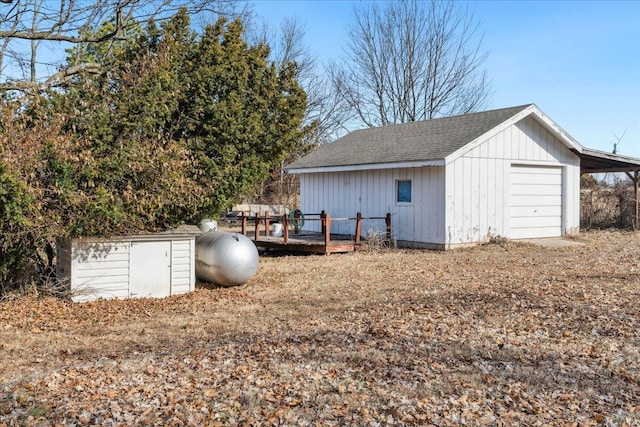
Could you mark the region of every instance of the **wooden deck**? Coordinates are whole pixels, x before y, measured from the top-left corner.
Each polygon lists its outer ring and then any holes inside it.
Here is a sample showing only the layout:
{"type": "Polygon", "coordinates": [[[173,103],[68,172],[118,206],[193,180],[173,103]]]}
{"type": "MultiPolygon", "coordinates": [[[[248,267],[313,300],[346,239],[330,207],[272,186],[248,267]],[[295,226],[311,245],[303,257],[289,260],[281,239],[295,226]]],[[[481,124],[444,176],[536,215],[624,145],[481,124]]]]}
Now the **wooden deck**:
{"type": "Polygon", "coordinates": [[[258,248],[281,250],[294,252],[315,253],[323,254],[352,252],[356,250],[360,247],[360,243],[356,244],[356,242],[348,236],[335,235],[331,235],[331,239],[325,243],[323,233],[314,233],[306,232],[298,234],[289,234],[288,242],[284,242],[283,237],[267,236],[262,235],[256,240],[255,236],[249,235],[251,239],[258,248]]]}
{"type": "Polygon", "coordinates": [[[308,214],[298,217],[288,218],[286,214],[281,217],[271,217],[268,213],[263,216],[259,215],[251,219],[255,226],[253,231],[249,232],[247,225],[249,219],[243,213],[242,220],[242,233],[253,241],[257,248],[281,250],[295,252],[317,253],[323,254],[353,252],[361,246],[361,232],[362,220],[384,220],[386,225],[386,233],[387,239],[391,240],[391,216],[389,212],[383,217],[364,217],[358,212],[354,218],[332,218],[324,210],[320,214],[308,214]],[[355,221],[354,235],[340,235],[331,233],[331,227],[332,221],[355,221]],[[311,232],[300,229],[305,221],[320,221],[322,232],[311,232]],[[282,236],[271,236],[270,225],[276,221],[282,224],[282,236]],[[290,230],[291,226],[295,230],[290,230]]]}

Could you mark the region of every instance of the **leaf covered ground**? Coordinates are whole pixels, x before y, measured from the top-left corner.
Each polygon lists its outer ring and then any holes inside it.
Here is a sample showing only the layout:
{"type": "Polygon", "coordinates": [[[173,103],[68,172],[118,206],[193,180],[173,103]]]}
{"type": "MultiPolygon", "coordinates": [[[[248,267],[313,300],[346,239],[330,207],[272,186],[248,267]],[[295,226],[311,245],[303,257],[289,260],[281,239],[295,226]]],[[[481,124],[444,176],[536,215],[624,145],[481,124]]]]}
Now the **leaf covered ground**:
{"type": "Polygon", "coordinates": [[[506,242],[447,252],[392,250],[325,256],[262,256],[256,276],[244,286],[226,289],[201,286],[191,294],[157,300],[100,301],[78,304],[58,300],[28,297],[0,302],[0,426],[11,425],[293,425],[640,425],[640,234],[601,232],[582,234],[579,247],[546,248],[524,243],[506,242]]]}

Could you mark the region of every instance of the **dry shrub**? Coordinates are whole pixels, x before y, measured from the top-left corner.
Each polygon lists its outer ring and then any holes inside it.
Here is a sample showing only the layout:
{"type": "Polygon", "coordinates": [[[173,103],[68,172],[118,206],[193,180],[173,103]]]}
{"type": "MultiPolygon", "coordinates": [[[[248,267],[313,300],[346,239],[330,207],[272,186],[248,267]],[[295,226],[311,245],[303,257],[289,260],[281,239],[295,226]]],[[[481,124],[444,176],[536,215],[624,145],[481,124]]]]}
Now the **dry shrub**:
{"type": "Polygon", "coordinates": [[[635,201],[633,186],[626,183],[620,182],[611,187],[599,186],[581,190],[581,196],[580,225],[582,229],[605,229],[609,228],[630,229],[634,229],[635,201]]]}
{"type": "Polygon", "coordinates": [[[376,251],[387,249],[392,247],[391,243],[387,237],[385,232],[378,229],[372,228],[368,228],[363,235],[363,240],[365,243],[367,250],[376,251]]]}
{"type": "Polygon", "coordinates": [[[509,239],[505,237],[499,235],[495,235],[490,237],[489,242],[490,244],[505,245],[509,243],[509,239]]]}
{"type": "Polygon", "coordinates": [[[17,301],[24,297],[44,298],[51,297],[58,298],[65,301],[71,297],[70,289],[68,285],[68,281],[64,279],[59,279],[53,276],[46,277],[42,277],[26,277],[21,281],[8,284],[4,283],[0,284],[0,302],[13,301],[17,301]]]}

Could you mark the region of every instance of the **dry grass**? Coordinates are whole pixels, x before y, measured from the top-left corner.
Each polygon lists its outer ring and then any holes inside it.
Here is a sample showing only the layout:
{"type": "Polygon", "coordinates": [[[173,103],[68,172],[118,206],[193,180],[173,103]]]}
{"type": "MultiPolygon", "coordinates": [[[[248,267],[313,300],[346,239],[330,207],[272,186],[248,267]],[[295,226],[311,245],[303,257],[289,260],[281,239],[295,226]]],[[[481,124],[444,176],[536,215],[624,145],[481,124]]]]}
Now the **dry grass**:
{"type": "Polygon", "coordinates": [[[177,425],[553,425],[640,425],[640,235],[629,233],[598,232],[582,235],[583,246],[555,249],[505,242],[450,252],[408,251],[377,251],[341,255],[262,257],[257,275],[244,286],[231,289],[200,287],[193,294],[159,300],[100,301],[78,305],[54,299],[21,299],[0,303],[0,425],[24,424],[177,425]]]}

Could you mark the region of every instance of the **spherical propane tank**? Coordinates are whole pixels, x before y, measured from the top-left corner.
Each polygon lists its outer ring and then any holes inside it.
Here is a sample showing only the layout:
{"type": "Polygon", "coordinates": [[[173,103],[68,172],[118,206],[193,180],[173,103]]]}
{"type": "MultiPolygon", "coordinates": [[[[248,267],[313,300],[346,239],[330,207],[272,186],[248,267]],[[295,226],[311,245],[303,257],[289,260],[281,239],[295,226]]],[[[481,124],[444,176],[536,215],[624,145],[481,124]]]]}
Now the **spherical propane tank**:
{"type": "Polygon", "coordinates": [[[195,272],[198,279],[224,286],[234,286],[242,284],[249,280],[256,272],[259,258],[257,249],[251,240],[241,234],[218,231],[209,231],[196,238],[195,248],[196,252],[195,272]]]}

